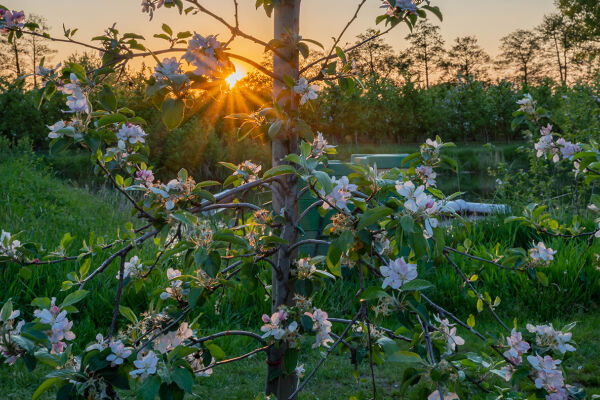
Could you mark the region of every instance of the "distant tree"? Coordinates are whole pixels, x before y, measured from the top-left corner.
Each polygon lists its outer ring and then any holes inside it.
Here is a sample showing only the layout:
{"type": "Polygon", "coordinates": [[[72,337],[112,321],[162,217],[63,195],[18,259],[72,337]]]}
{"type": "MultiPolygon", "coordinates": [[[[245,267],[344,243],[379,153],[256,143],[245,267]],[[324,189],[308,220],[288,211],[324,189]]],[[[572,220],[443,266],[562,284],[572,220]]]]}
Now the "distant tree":
{"type": "MultiPolygon", "coordinates": [[[[48,46],[49,39],[37,36],[29,36],[16,38],[10,44],[3,35],[0,44],[0,67],[3,71],[3,76],[12,79],[25,75],[34,74],[36,67],[40,62],[43,57],[47,57],[57,52],[48,46]]],[[[27,17],[26,22],[32,22],[38,24],[40,33],[48,33],[50,29],[45,18],[35,14],[31,14],[27,17]]],[[[37,77],[33,75],[33,85],[37,87],[37,77]]]]}
{"type": "Polygon", "coordinates": [[[577,24],[565,16],[557,13],[544,16],[543,22],[537,29],[541,35],[545,42],[547,52],[555,57],[558,74],[560,80],[563,84],[567,84],[570,71],[570,65],[573,57],[576,53],[578,47],[576,47],[584,41],[584,36],[578,31],[577,24]]]}
{"type": "Polygon", "coordinates": [[[540,66],[537,59],[541,50],[541,40],[538,34],[530,30],[519,29],[507,35],[501,39],[501,44],[500,48],[502,52],[498,57],[498,65],[504,68],[510,68],[518,72],[521,78],[523,85],[526,86],[530,83],[531,77],[536,75],[540,70],[540,66]]]}
{"type": "Polygon", "coordinates": [[[556,4],[559,8],[563,15],[567,17],[578,26],[578,31],[590,37],[600,38],[600,2],[597,0],[556,0],[556,4]]]}
{"type": "MultiPolygon", "coordinates": [[[[50,40],[42,37],[32,35],[26,38],[26,45],[28,48],[28,54],[31,65],[30,73],[33,73],[33,81],[34,87],[38,88],[38,77],[35,73],[35,67],[39,65],[43,58],[47,62],[48,57],[58,52],[56,50],[49,47],[50,40]]],[[[47,20],[43,17],[35,14],[31,14],[26,21],[37,23],[41,32],[49,32],[50,28],[47,23],[47,20]]]]}
{"type": "MultiPolygon", "coordinates": [[[[387,44],[383,39],[378,37],[357,48],[349,53],[349,58],[353,60],[355,67],[360,74],[367,77],[377,77],[396,80],[407,72],[410,62],[406,54],[402,53],[398,55],[395,53],[391,45],[387,44]]],[[[377,30],[369,29],[364,33],[357,36],[356,45],[377,34],[377,30]]]]}
{"type": "Polygon", "coordinates": [[[487,64],[492,60],[489,56],[478,43],[477,38],[473,36],[457,37],[453,45],[448,52],[446,58],[442,60],[441,64],[447,72],[453,74],[454,76],[469,77],[476,79],[482,79],[486,74],[486,70],[487,64]]]}
{"type": "Polygon", "coordinates": [[[444,45],[444,41],[440,33],[440,27],[429,23],[428,20],[418,24],[415,28],[405,39],[410,42],[410,46],[408,52],[419,72],[424,75],[426,87],[429,88],[430,84],[430,78],[433,66],[439,63],[445,52],[444,45]]]}

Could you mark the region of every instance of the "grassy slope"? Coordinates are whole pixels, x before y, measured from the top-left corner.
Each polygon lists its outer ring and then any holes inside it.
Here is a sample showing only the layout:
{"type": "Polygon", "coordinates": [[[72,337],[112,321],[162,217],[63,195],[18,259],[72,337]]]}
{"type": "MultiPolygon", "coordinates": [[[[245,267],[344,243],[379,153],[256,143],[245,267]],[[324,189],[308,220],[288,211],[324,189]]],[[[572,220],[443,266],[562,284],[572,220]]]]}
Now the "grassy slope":
{"type": "MultiPolygon", "coordinates": [[[[110,237],[129,214],[129,209],[113,194],[107,191],[92,194],[86,190],[75,188],[49,175],[41,165],[33,165],[28,161],[11,159],[0,163],[0,228],[13,232],[25,230],[24,236],[40,242],[49,249],[56,247],[64,232],[70,232],[78,243],[92,230],[98,235],[110,237]]],[[[259,355],[254,358],[218,368],[211,378],[203,378],[196,387],[199,398],[250,399],[263,388],[265,367],[264,355],[259,355]]],[[[574,331],[574,337],[580,344],[577,352],[566,363],[571,380],[588,388],[591,393],[600,393],[600,367],[597,362],[600,357],[600,340],[596,330],[600,323],[600,316],[596,313],[570,315],[563,321],[555,320],[555,326],[574,320],[581,321],[574,331]]],[[[359,387],[352,376],[352,368],[346,356],[333,354],[300,399],[327,399],[348,398],[354,395],[359,398],[368,398],[370,391],[367,364],[361,365],[359,387]]],[[[60,266],[40,267],[29,281],[18,279],[16,266],[1,269],[0,289],[2,302],[9,297],[17,298],[22,307],[27,307],[34,291],[46,295],[56,294],[67,271],[77,269],[75,264],[60,266]]],[[[0,366],[0,398],[15,399],[29,398],[48,370],[42,369],[30,374],[22,370],[0,366]]],[[[110,271],[90,288],[95,295],[88,298],[85,313],[93,309],[98,316],[99,310],[109,308],[114,292],[114,271],[110,271]]],[[[232,298],[222,311],[222,317],[228,316],[229,321],[222,320],[212,326],[217,329],[233,324],[242,325],[241,317],[253,319],[258,310],[249,305],[246,299],[232,298]]],[[[392,364],[387,364],[375,370],[382,398],[399,398],[398,385],[401,375],[401,366],[392,364]]],[[[340,295],[356,292],[351,282],[338,282],[330,288],[321,300],[329,305],[327,309],[337,315],[345,311],[340,295]]],[[[93,337],[97,329],[91,321],[79,319],[75,327],[78,336],[93,337]]],[[[424,398],[427,386],[425,381],[410,393],[409,399],[424,398]]],[[[314,354],[302,361],[308,372],[318,360],[319,354],[314,354]]],[[[223,343],[228,356],[235,356],[233,343],[223,343]]],[[[478,328],[484,331],[492,327],[483,319],[478,319],[478,328]]],[[[453,291],[447,281],[440,290],[453,291]]],[[[559,260],[553,274],[557,275],[562,267],[559,260]]],[[[522,282],[522,290],[536,289],[522,282]]],[[[505,308],[513,308],[510,300],[506,298],[505,308]]],[[[470,345],[477,346],[477,340],[466,340],[470,345]]],[[[97,321],[98,327],[106,326],[108,322],[97,321]]],[[[442,270],[437,277],[446,281],[442,270]]],[[[490,239],[482,234],[479,240],[490,239]]],[[[529,315],[530,319],[537,320],[536,315],[529,315]]],[[[521,314],[520,321],[529,319],[521,314]]],[[[493,277],[499,280],[507,277],[493,277]]],[[[534,296],[530,301],[537,302],[534,296]]]]}

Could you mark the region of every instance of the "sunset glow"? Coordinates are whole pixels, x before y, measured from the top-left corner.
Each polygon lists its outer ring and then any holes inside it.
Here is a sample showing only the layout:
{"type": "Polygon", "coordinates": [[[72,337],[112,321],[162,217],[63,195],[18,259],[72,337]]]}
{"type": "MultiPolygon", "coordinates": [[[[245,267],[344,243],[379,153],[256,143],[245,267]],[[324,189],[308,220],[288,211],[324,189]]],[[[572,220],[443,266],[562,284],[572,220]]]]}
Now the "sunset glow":
{"type": "Polygon", "coordinates": [[[230,88],[233,88],[236,84],[236,83],[242,79],[246,76],[246,72],[240,68],[236,66],[236,71],[229,75],[225,80],[228,84],[230,88]]]}

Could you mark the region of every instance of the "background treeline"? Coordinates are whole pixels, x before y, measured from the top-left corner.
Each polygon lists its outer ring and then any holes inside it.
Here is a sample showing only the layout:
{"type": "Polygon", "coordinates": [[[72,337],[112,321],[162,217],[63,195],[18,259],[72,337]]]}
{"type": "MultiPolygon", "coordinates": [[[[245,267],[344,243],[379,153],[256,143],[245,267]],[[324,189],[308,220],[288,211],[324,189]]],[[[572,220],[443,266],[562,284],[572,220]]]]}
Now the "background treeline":
{"type": "MultiPolygon", "coordinates": [[[[599,46],[600,30],[596,28],[598,7],[588,9],[585,0],[564,0],[558,3],[560,12],[547,16],[533,29],[515,31],[501,39],[499,55],[493,60],[480,46],[474,36],[460,37],[446,44],[437,26],[425,21],[406,37],[406,48],[398,53],[381,37],[348,54],[361,81],[351,96],[343,95],[335,85],[323,84],[319,98],[305,113],[304,118],[336,144],[345,145],[349,152],[358,152],[367,145],[391,144],[405,147],[439,135],[446,141],[461,143],[513,143],[522,139],[519,129],[512,129],[511,123],[516,101],[526,93],[531,93],[539,103],[550,111],[557,122],[556,131],[571,135],[574,141],[584,141],[600,132],[600,99],[599,46]]],[[[225,84],[222,90],[201,99],[194,111],[186,115],[186,122],[170,133],[160,124],[160,115],[144,93],[143,82],[153,71],[144,65],[135,70],[131,68],[116,81],[110,83],[120,94],[124,104],[147,120],[152,163],[163,177],[169,176],[183,167],[199,177],[217,177],[221,170],[215,162],[225,160],[236,162],[251,158],[268,166],[270,158],[268,142],[263,135],[242,141],[237,121],[222,117],[235,113],[251,112],[268,102],[270,94],[269,82],[253,71],[231,90],[225,84]]],[[[26,137],[36,150],[46,151],[48,146],[46,126],[61,119],[63,100],[56,96],[49,102],[41,102],[40,82],[32,73],[43,58],[46,66],[54,52],[46,40],[23,38],[11,43],[0,43],[0,64],[4,67],[0,85],[0,136],[12,144],[26,137]]],[[[98,56],[84,53],[71,55],[65,62],[77,61],[90,70],[100,67],[98,56]]],[[[85,155],[74,154],[67,161],[87,163],[85,155]]],[[[83,165],[68,169],[70,178],[87,168],[83,165]]],[[[49,29],[43,18],[33,15],[33,19],[45,30],[49,29]]],[[[359,43],[374,32],[366,32],[355,39],[359,43]]],[[[308,64],[320,55],[316,53],[304,62],[308,64]]],[[[56,165],[64,160],[53,159],[56,165]]]]}

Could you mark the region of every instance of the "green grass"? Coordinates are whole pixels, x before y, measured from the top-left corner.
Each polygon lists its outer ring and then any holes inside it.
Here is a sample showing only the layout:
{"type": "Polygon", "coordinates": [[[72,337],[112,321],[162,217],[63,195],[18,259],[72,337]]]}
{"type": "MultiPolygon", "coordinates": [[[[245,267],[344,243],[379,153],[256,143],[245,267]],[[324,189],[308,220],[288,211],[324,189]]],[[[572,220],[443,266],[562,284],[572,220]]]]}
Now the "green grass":
{"type": "MultiPolygon", "coordinates": [[[[586,259],[580,259],[584,242],[542,238],[551,247],[558,251],[555,262],[545,271],[551,283],[546,287],[522,274],[502,271],[457,259],[460,266],[467,272],[478,272],[479,281],[492,296],[500,295],[502,302],[498,311],[509,324],[516,315],[521,326],[526,322],[553,322],[557,327],[574,320],[579,322],[573,335],[578,344],[578,351],[565,362],[572,383],[583,385],[591,393],[600,393],[600,339],[597,334],[600,318],[597,305],[600,300],[600,272],[596,271],[592,254],[600,252],[595,244],[586,259]],[[580,265],[585,266],[577,277],[580,265]]],[[[51,170],[31,156],[23,157],[4,157],[0,162],[0,228],[12,232],[23,231],[21,241],[37,241],[50,250],[56,248],[64,232],[70,232],[76,239],[70,250],[74,252],[91,231],[111,239],[129,217],[131,209],[118,195],[107,189],[89,189],[78,187],[57,178],[51,170]]],[[[201,379],[194,389],[199,398],[251,399],[263,389],[265,374],[265,362],[262,354],[251,359],[217,368],[212,377],[201,379]]],[[[3,266],[0,272],[1,302],[11,298],[27,314],[31,313],[30,299],[39,296],[65,295],[59,291],[67,272],[79,269],[76,262],[56,265],[36,267],[30,280],[19,278],[17,266],[3,266]]],[[[333,353],[300,399],[369,398],[370,388],[367,364],[361,364],[358,384],[352,376],[352,368],[347,357],[333,353]]],[[[240,291],[233,290],[223,298],[220,315],[213,315],[215,297],[201,308],[203,326],[210,327],[206,333],[234,328],[259,329],[259,316],[269,308],[260,292],[250,299],[240,291]]],[[[116,264],[87,287],[93,293],[81,305],[82,312],[75,318],[75,332],[80,340],[91,341],[98,331],[106,333],[116,286],[116,264]]],[[[527,230],[503,223],[501,218],[477,222],[469,234],[462,228],[455,228],[450,236],[452,245],[460,244],[467,236],[472,240],[474,248],[499,244],[501,249],[529,245],[536,238],[527,230]]],[[[476,313],[474,300],[466,295],[461,288],[462,283],[448,265],[439,260],[433,265],[420,265],[420,275],[436,283],[429,295],[463,317],[476,313]]],[[[49,370],[42,368],[31,374],[20,368],[0,367],[0,398],[15,399],[28,399],[49,370]]],[[[355,312],[353,299],[359,284],[353,280],[337,280],[315,296],[314,301],[334,316],[347,316],[355,312]]],[[[389,363],[375,369],[381,398],[398,398],[398,387],[401,377],[401,366],[389,363]]],[[[141,312],[164,283],[161,277],[149,281],[145,294],[128,290],[123,300],[125,304],[141,312]]],[[[237,339],[227,338],[220,341],[229,358],[250,349],[251,343],[237,339]]],[[[500,333],[484,313],[477,317],[477,328],[483,332],[500,333]]],[[[422,382],[409,394],[408,399],[423,399],[429,394],[427,382],[422,382]]],[[[300,360],[309,372],[320,356],[312,351],[308,357],[300,360]]],[[[477,350],[484,345],[465,333],[468,345],[477,350]]],[[[399,322],[390,319],[376,322],[392,327],[397,327],[399,322]]],[[[92,266],[98,266],[105,254],[94,258],[92,266]]]]}

